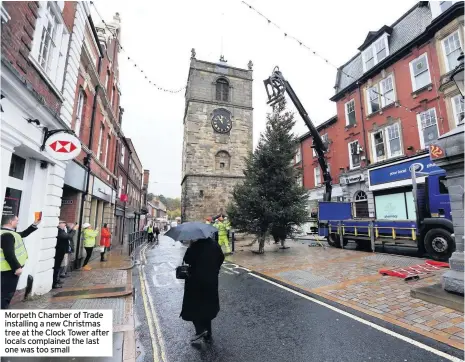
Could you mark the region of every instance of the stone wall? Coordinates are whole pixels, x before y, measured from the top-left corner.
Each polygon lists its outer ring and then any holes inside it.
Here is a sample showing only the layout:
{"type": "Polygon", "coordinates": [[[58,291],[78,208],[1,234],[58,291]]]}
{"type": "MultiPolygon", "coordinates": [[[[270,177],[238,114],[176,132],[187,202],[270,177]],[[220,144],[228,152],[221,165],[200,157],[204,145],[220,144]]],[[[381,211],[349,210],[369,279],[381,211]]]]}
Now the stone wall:
{"type": "Polygon", "coordinates": [[[191,174],[207,174],[211,175],[220,173],[241,176],[245,165],[244,159],[252,149],[252,110],[247,110],[227,107],[223,107],[231,112],[232,120],[232,131],[228,134],[221,134],[214,132],[211,123],[212,114],[213,110],[217,108],[215,105],[196,102],[191,102],[188,108],[188,121],[185,125],[184,165],[183,176],[191,174]],[[225,151],[231,156],[230,169],[216,170],[215,163],[215,158],[219,151],[225,151]]]}
{"type": "Polygon", "coordinates": [[[228,178],[211,176],[191,176],[186,178],[182,186],[182,202],[185,207],[185,212],[183,216],[183,221],[202,221],[209,216],[214,216],[222,212],[226,212],[227,206],[230,203],[234,186],[243,180],[243,178],[233,177],[228,178]]]}

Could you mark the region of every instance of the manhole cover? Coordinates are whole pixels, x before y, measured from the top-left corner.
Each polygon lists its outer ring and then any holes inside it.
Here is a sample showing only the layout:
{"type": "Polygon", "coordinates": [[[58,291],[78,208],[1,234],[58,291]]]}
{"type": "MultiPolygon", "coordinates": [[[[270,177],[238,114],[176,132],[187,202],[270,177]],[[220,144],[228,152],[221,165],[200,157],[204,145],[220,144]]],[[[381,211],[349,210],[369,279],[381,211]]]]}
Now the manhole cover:
{"type": "Polygon", "coordinates": [[[99,298],[95,299],[79,299],[72,305],[71,309],[109,309],[113,310],[113,325],[119,324],[117,325],[125,324],[124,317],[125,302],[123,298],[99,298]]]}
{"type": "Polygon", "coordinates": [[[125,285],[121,287],[100,288],[98,289],[84,289],[72,291],[68,291],[60,292],[54,295],[54,298],[62,297],[81,296],[96,295],[110,293],[124,292],[126,289],[125,285]]]}
{"type": "Polygon", "coordinates": [[[416,265],[424,263],[424,260],[420,259],[397,256],[382,254],[377,254],[369,256],[362,258],[367,261],[376,262],[383,265],[394,266],[404,267],[409,266],[416,265]]]}

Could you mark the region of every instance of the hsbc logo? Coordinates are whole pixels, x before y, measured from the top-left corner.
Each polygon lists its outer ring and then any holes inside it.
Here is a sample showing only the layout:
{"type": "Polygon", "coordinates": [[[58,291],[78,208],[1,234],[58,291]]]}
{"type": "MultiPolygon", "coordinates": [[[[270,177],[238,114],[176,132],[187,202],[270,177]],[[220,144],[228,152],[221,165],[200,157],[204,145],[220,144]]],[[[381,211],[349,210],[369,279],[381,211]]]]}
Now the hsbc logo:
{"type": "Polygon", "coordinates": [[[64,161],[73,159],[79,155],[81,151],[81,143],[79,139],[75,136],[71,134],[63,132],[57,132],[48,138],[45,144],[45,150],[53,159],[58,160],[64,161]]]}
{"type": "Polygon", "coordinates": [[[77,147],[70,141],[56,141],[49,145],[49,146],[53,151],[63,153],[69,153],[77,149],[77,147]]]}

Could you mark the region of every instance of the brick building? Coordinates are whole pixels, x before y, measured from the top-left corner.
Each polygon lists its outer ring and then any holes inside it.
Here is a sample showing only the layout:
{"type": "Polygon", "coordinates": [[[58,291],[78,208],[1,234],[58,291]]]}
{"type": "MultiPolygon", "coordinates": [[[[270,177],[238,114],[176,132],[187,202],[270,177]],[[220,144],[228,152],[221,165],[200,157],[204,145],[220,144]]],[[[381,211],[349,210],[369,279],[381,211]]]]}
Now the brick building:
{"type": "MultiPolygon", "coordinates": [[[[117,146],[121,132],[121,111],[119,106],[120,96],[118,65],[118,57],[119,49],[115,36],[119,38],[120,30],[120,21],[119,14],[115,14],[112,22],[105,25],[94,26],[92,18],[86,18],[83,46],[80,50],[80,59],[78,63],[78,75],[77,84],[73,92],[76,101],[72,111],[72,128],[81,141],[82,145],[82,151],[76,159],[69,163],[66,171],[61,212],[61,218],[70,221],[78,221],[81,225],[87,221],[95,228],[100,228],[106,223],[111,231],[115,232],[115,203],[118,187],[118,179],[116,175],[117,165],[117,146]]],[[[75,256],[79,259],[85,255],[81,246],[75,256]]]]}
{"type": "Polygon", "coordinates": [[[142,206],[143,196],[142,187],[143,167],[131,139],[126,138],[129,153],[128,174],[127,190],[128,200],[126,204],[126,230],[130,233],[141,230],[144,227],[140,224],[142,212],[142,206]]]}
{"type": "Polygon", "coordinates": [[[2,208],[2,215],[18,214],[20,221],[17,229],[22,230],[34,221],[34,212],[42,210],[43,216],[42,222],[38,230],[24,240],[30,256],[18,285],[18,290],[24,290],[28,275],[33,276],[32,294],[42,294],[51,290],[57,230],[67,161],[58,161],[41,150],[46,126],[50,130],[70,130],[72,126],[72,111],[77,80],[77,74],[75,64],[79,62],[85,20],[90,12],[87,3],[74,1],[24,2],[1,2],[1,51],[2,55],[1,72],[1,117],[1,148],[2,192],[5,197],[2,208]]]}
{"type": "MultiPolygon", "coordinates": [[[[352,202],[354,217],[374,217],[387,207],[392,209],[392,217],[409,219],[414,218],[411,179],[409,169],[414,162],[426,171],[430,163],[427,152],[428,145],[463,120],[463,97],[457,97],[458,91],[454,89],[448,92],[448,74],[455,64],[454,57],[459,55],[463,45],[462,33],[463,25],[463,2],[419,2],[393,24],[368,33],[357,54],[339,68],[335,86],[336,94],[330,99],[336,103],[337,116],[319,126],[320,134],[328,134],[329,151],[327,157],[329,163],[335,191],[333,195],[337,197],[339,188],[342,192],[341,199],[352,202]]],[[[310,189],[313,201],[322,199],[323,190],[318,185],[322,177],[315,157],[311,157],[311,139],[304,136],[302,142],[303,183],[310,189]]],[[[424,177],[418,177],[418,183],[424,183],[424,177]]]]}
{"type": "Polygon", "coordinates": [[[117,161],[116,159],[117,166],[118,188],[116,201],[115,214],[115,227],[113,240],[120,244],[124,242],[123,234],[127,236],[128,230],[125,226],[127,197],[128,193],[128,177],[130,149],[125,137],[120,132],[120,141],[117,150],[117,161]]]}

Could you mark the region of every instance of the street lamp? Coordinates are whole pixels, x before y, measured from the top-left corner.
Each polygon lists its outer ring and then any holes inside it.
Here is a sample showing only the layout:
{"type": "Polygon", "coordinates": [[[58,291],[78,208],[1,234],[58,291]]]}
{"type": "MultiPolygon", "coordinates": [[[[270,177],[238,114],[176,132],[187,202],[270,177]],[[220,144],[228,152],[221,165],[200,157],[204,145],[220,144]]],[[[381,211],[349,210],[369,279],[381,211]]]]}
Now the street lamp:
{"type": "Polygon", "coordinates": [[[459,90],[462,96],[464,96],[464,54],[462,51],[460,55],[457,59],[460,62],[457,66],[453,71],[450,77],[455,83],[459,90]]]}

